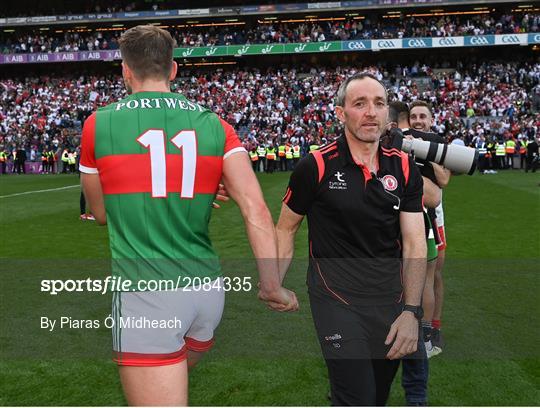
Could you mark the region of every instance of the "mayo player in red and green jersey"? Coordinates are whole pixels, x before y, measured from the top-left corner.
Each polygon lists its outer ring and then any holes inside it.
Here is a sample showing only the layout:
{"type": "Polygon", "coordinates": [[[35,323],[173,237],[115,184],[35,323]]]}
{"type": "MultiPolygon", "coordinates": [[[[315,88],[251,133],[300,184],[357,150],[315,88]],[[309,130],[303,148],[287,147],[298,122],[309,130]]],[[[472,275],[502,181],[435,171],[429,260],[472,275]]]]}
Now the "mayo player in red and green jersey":
{"type": "Polygon", "coordinates": [[[299,307],[294,293],[280,286],[277,260],[277,247],[274,226],[246,152],[232,127],[206,108],[170,91],[169,84],[176,77],[177,66],[172,57],[174,41],[168,32],[153,26],[138,26],[126,31],[120,41],[123,75],[130,96],[98,110],[85,121],[82,138],[81,181],[92,212],[98,223],[108,225],[114,275],[132,282],[128,290],[113,294],[113,349],[127,401],[131,405],[187,405],[187,372],[213,344],[213,333],[220,320],[225,300],[218,258],[208,237],[208,222],[219,183],[222,179],[229,194],[239,206],[246,225],[247,234],[258,264],[260,283],[259,298],[278,311],[294,311],[299,307]],[[152,290],[148,284],[155,282],[180,282],[180,290],[152,290]],[[196,292],[182,289],[196,278],[209,283],[196,292]]]}

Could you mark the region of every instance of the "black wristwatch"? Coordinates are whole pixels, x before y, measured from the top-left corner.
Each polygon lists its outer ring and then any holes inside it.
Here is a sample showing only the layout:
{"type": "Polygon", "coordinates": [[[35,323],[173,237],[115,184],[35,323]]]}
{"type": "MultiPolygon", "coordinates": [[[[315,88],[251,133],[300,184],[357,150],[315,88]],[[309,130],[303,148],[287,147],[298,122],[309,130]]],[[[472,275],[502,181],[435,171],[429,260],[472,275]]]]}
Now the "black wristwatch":
{"type": "Polygon", "coordinates": [[[424,314],[423,308],[420,306],[416,306],[404,304],[403,311],[409,311],[413,313],[415,317],[419,320],[421,320],[424,314]]]}

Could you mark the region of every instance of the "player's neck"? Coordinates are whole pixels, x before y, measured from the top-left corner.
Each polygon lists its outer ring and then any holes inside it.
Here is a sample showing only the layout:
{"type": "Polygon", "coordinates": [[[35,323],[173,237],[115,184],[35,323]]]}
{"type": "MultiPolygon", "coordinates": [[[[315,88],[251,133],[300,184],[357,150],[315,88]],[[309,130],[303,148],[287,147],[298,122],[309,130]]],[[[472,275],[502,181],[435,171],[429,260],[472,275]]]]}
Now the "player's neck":
{"type": "Polygon", "coordinates": [[[139,82],[132,83],[132,93],[147,92],[166,92],[164,93],[170,92],[170,85],[168,82],[166,83],[162,80],[147,79],[147,80],[139,82]]]}

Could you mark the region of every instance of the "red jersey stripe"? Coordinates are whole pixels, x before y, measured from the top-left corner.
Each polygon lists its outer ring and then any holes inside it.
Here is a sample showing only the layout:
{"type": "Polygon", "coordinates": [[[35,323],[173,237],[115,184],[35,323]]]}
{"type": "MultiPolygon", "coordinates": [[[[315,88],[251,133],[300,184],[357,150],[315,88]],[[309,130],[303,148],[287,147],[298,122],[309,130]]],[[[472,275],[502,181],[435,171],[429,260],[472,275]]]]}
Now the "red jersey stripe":
{"type": "Polygon", "coordinates": [[[225,132],[225,138],[224,155],[230,151],[235,148],[242,147],[242,143],[240,142],[239,138],[234,129],[231,125],[223,120],[224,119],[218,118],[225,132]]]}
{"type": "Polygon", "coordinates": [[[325,153],[334,149],[337,148],[337,144],[335,141],[331,143],[328,145],[318,150],[322,153],[325,153]]]}
{"type": "Polygon", "coordinates": [[[290,199],[290,198],[292,194],[292,190],[288,187],[285,195],[282,200],[286,205],[290,199]]]}
{"type": "Polygon", "coordinates": [[[402,169],[405,180],[405,186],[407,186],[409,179],[409,175],[410,171],[409,166],[409,159],[407,154],[403,152],[400,153],[401,159],[402,169]]]}
{"type": "Polygon", "coordinates": [[[382,151],[385,152],[390,153],[392,152],[400,154],[402,153],[402,151],[396,148],[387,149],[387,148],[381,146],[382,151]]]}
{"type": "Polygon", "coordinates": [[[321,151],[315,150],[311,152],[313,155],[316,161],[318,170],[318,182],[320,183],[323,177],[325,170],[325,166],[324,159],[323,159],[321,151]]]}
{"type": "MultiPolygon", "coordinates": [[[[150,154],[126,154],[105,156],[97,159],[97,165],[104,194],[152,193],[150,154]]],[[[195,175],[194,194],[215,194],[222,175],[223,158],[215,156],[198,156],[195,175]]],[[[182,156],[175,154],[166,154],[167,193],[180,193],[182,185],[182,156]]]]}

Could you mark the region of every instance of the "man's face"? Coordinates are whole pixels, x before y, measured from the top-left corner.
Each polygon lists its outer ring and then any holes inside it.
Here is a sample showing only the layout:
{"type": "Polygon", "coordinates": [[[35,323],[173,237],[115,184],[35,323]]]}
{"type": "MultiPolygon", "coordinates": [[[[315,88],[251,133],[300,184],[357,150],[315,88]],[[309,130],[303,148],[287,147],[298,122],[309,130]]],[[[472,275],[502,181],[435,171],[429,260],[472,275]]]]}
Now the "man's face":
{"type": "Polygon", "coordinates": [[[420,131],[424,132],[428,132],[431,130],[432,122],[432,117],[431,113],[427,107],[419,106],[414,106],[410,111],[410,120],[411,128],[420,131]]]}
{"type": "Polygon", "coordinates": [[[373,143],[378,141],[385,130],[388,120],[388,108],[385,90],[381,84],[375,80],[370,78],[351,81],[347,88],[346,96],[344,106],[336,106],[336,113],[339,119],[345,126],[346,133],[360,141],[368,143],[373,143]]]}

